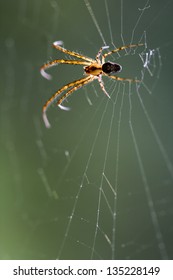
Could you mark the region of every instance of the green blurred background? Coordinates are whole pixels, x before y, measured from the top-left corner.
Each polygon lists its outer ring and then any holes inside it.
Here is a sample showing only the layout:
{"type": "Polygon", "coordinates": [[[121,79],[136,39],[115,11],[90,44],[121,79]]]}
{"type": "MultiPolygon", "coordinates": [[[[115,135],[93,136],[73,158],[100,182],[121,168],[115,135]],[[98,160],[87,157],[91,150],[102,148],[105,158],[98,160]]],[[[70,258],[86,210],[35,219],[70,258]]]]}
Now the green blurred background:
{"type": "MultiPolygon", "coordinates": [[[[172,66],[173,26],[172,15],[173,1],[149,1],[139,22],[138,18],[147,1],[141,0],[125,1],[113,0],[89,1],[106,42],[112,50],[110,27],[112,32],[113,42],[117,47],[122,45],[122,34],[126,44],[129,44],[134,29],[134,43],[138,42],[146,30],[148,50],[159,48],[162,60],[161,72],[156,76],[161,67],[157,52],[150,66],[154,76],[144,75],[144,83],[151,89],[152,95],[142,86],[140,90],[141,97],[152,122],[148,122],[145,112],[140,103],[135,85],[132,85],[132,122],[135,138],[133,137],[129,122],[129,86],[104,79],[105,85],[111,96],[111,100],[107,99],[96,82],[75,93],[68,99],[69,113],[52,106],[48,109],[48,116],[52,129],[45,129],[40,109],[49,97],[64,84],[82,77],[83,73],[82,67],[58,66],[50,70],[54,80],[48,82],[39,73],[40,66],[47,61],[64,56],[51,48],[52,41],[63,40],[65,48],[79,52],[94,58],[98,50],[104,43],[92,20],[84,1],[37,0],[1,0],[0,7],[1,30],[0,35],[1,72],[0,95],[1,126],[0,181],[1,198],[0,259],[113,259],[152,259],[173,258],[173,172],[172,168],[173,154],[172,66]],[[133,145],[136,139],[137,146],[133,145]]],[[[136,55],[126,56],[124,52],[120,60],[123,66],[122,77],[140,77],[142,67],[137,50],[136,55]]]]}

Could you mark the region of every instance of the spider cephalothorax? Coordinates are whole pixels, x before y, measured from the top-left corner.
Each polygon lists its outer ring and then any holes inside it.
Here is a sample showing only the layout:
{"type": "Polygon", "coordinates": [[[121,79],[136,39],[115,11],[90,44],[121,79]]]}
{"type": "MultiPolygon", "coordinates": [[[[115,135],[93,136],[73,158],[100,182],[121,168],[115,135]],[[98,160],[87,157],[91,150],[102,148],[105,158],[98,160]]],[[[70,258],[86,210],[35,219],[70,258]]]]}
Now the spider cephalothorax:
{"type": "Polygon", "coordinates": [[[142,44],[132,44],[120,47],[104,54],[102,54],[102,50],[109,48],[108,46],[101,47],[97,54],[95,59],[93,59],[75,52],[65,49],[59,45],[64,43],[61,41],[57,41],[53,43],[53,47],[62,52],[77,58],[80,60],[76,60],[70,59],[72,60],[58,59],[54,60],[43,65],[40,69],[41,75],[47,79],[51,79],[51,75],[48,74],[44,71],[47,69],[58,64],[84,65],[84,72],[86,75],[85,77],[69,83],[61,88],[47,101],[43,107],[43,119],[45,123],[46,127],[50,127],[50,124],[47,118],[46,113],[48,107],[55,101],[57,101],[57,104],[61,109],[68,110],[70,109],[61,105],[64,100],[73,92],[96,79],[97,79],[104,93],[110,98],[110,97],[105,88],[102,80],[102,76],[106,76],[112,79],[120,81],[139,82],[138,80],[126,78],[122,78],[111,74],[117,73],[121,71],[122,69],[121,65],[109,61],[105,62],[106,57],[112,54],[128,48],[132,48],[144,45],[142,44]],[[57,100],[57,98],[64,92],[66,92],[57,100]]]}

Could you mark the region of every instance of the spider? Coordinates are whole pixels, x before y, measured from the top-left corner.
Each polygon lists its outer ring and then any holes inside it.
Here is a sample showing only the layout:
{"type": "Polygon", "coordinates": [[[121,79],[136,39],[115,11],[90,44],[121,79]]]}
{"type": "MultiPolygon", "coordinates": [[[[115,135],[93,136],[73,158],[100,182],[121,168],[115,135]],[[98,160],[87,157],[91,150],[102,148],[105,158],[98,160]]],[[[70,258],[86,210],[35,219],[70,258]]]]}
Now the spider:
{"type": "Polygon", "coordinates": [[[106,57],[112,54],[128,48],[132,48],[144,45],[140,43],[138,44],[133,44],[122,46],[106,53],[102,54],[102,50],[109,48],[109,46],[105,46],[101,47],[97,54],[95,59],[82,55],[73,51],[68,50],[60,46],[64,43],[61,41],[57,41],[53,43],[53,47],[58,50],[64,53],[74,57],[78,58],[79,60],[56,59],[45,64],[40,68],[41,75],[45,78],[49,80],[51,79],[51,75],[48,74],[44,71],[47,69],[58,64],[84,65],[84,71],[85,77],[82,78],[69,83],[60,88],[45,104],[42,109],[43,117],[44,122],[46,127],[49,128],[50,124],[47,118],[46,112],[49,106],[55,101],[56,101],[60,94],[62,94],[65,90],[65,92],[60,98],[57,102],[57,104],[60,108],[66,110],[71,109],[63,106],[62,103],[69,95],[83,86],[91,82],[96,79],[97,79],[101,87],[101,88],[108,98],[110,97],[105,88],[103,83],[102,76],[106,76],[112,79],[120,81],[137,82],[141,82],[135,79],[123,78],[116,76],[111,75],[111,74],[120,72],[122,70],[122,66],[117,63],[114,63],[109,61],[105,62],[106,57]]]}

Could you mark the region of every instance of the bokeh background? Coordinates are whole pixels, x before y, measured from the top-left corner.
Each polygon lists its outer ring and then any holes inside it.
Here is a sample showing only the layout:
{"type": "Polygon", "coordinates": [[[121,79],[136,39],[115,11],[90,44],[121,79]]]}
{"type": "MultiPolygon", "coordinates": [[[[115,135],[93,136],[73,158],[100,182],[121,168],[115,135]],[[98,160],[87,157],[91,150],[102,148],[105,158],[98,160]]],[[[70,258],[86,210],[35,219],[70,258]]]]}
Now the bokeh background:
{"type": "MultiPolygon", "coordinates": [[[[135,85],[132,85],[132,123],[135,137],[132,137],[129,121],[129,86],[105,79],[105,85],[111,96],[111,100],[107,99],[96,83],[78,91],[68,100],[69,112],[62,111],[54,106],[48,109],[48,116],[52,129],[46,129],[42,120],[41,109],[46,100],[61,86],[83,76],[82,67],[59,66],[50,70],[54,80],[48,82],[39,73],[40,66],[47,61],[64,56],[52,49],[51,44],[56,40],[63,40],[65,48],[94,57],[99,49],[104,43],[89,13],[84,1],[36,0],[0,0],[0,58],[1,62],[0,89],[0,111],[1,115],[0,126],[1,149],[0,156],[0,213],[1,217],[0,236],[0,259],[113,259],[173,259],[173,245],[172,241],[173,229],[173,172],[172,168],[173,156],[173,116],[172,55],[173,39],[172,28],[173,24],[172,15],[173,1],[150,0],[141,14],[141,10],[148,1],[141,0],[125,1],[113,0],[98,0],[90,2],[106,44],[113,47],[112,42],[117,46],[122,46],[122,39],[129,45],[134,30],[134,43],[139,41],[145,30],[147,35],[147,50],[159,48],[159,52],[154,56],[156,60],[150,64],[154,77],[144,76],[143,81],[151,91],[151,95],[146,88],[141,87],[140,93],[151,122],[147,120],[145,111],[141,105],[135,85]],[[141,17],[138,23],[140,13],[141,17]]],[[[122,77],[141,77],[142,64],[138,55],[142,50],[137,49],[135,55],[122,54],[121,61],[123,69],[122,77]]]]}

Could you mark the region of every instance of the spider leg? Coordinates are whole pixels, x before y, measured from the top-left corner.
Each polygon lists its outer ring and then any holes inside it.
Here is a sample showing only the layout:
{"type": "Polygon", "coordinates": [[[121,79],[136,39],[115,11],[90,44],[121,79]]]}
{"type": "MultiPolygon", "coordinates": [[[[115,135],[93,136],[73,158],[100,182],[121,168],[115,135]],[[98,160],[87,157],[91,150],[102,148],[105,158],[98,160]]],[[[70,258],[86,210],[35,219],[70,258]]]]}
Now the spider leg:
{"type": "Polygon", "coordinates": [[[95,77],[93,76],[89,76],[85,78],[84,77],[83,82],[81,79],[81,82],[77,84],[76,84],[68,91],[58,100],[57,104],[60,108],[65,110],[69,110],[70,109],[61,105],[64,100],[71,94],[75,91],[82,87],[83,86],[89,83],[95,79],[95,77]]]}
{"type": "Polygon", "coordinates": [[[141,81],[136,79],[122,78],[117,76],[113,76],[104,74],[106,76],[112,79],[114,79],[120,81],[124,81],[131,82],[140,83],[141,81]]]}
{"type": "Polygon", "coordinates": [[[62,52],[68,54],[72,56],[74,56],[81,59],[88,61],[91,63],[92,61],[92,63],[96,61],[90,58],[80,54],[66,49],[60,46],[62,43],[62,41],[56,41],[53,43],[53,47],[62,52]]]}
{"type": "Polygon", "coordinates": [[[102,63],[104,63],[104,61],[107,56],[113,54],[111,53],[115,53],[123,50],[128,48],[132,48],[140,46],[141,46],[145,45],[141,43],[137,44],[132,44],[123,46],[113,50],[109,52],[104,54],[102,57],[103,61],[102,59],[102,63]]]}
{"type": "Polygon", "coordinates": [[[49,80],[52,78],[51,75],[46,73],[45,70],[52,67],[57,65],[60,64],[66,64],[79,65],[83,65],[88,66],[92,63],[85,61],[87,62],[76,60],[67,60],[61,59],[58,59],[54,60],[45,64],[40,68],[40,72],[43,77],[49,80]]]}
{"type": "Polygon", "coordinates": [[[72,89],[68,91],[65,95],[65,96],[63,95],[61,99],[58,101],[58,105],[60,105],[64,99],[65,98],[71,93],[71,91],[68,95],[67,93],[73,89],[75,90],[80,87],[86,84],[94,79],[96,77],[88,76],[84,78],[82,78],[73,82],[69,83],[61,88],[47,101],[43,107],[42,112],[44,122],[46,127],[49,128],[50,126],[50,124],[47,118],[46,112],[48,108],[57,98],[63,91],[67,90],[72,87],[72,89]],[[79,87],[75,88],[75,87],[79,85],[79,87]]]}
{"type": "Polygon", "coordinates": [[[100,55],[101,55],[103,50],[109,48],[109,46],[105,46],[101,47],[97,54],[96,59],[97,62],[101,63],[100,60],[100,55]]]}
{"type": "Polygon", "coordinates": [[[105,89],[103,81],[101,77],[101,75],[97,76],[99,83],[101,87],[101,88],[108,98],[110,98],[110,96],[105,89]]]}

